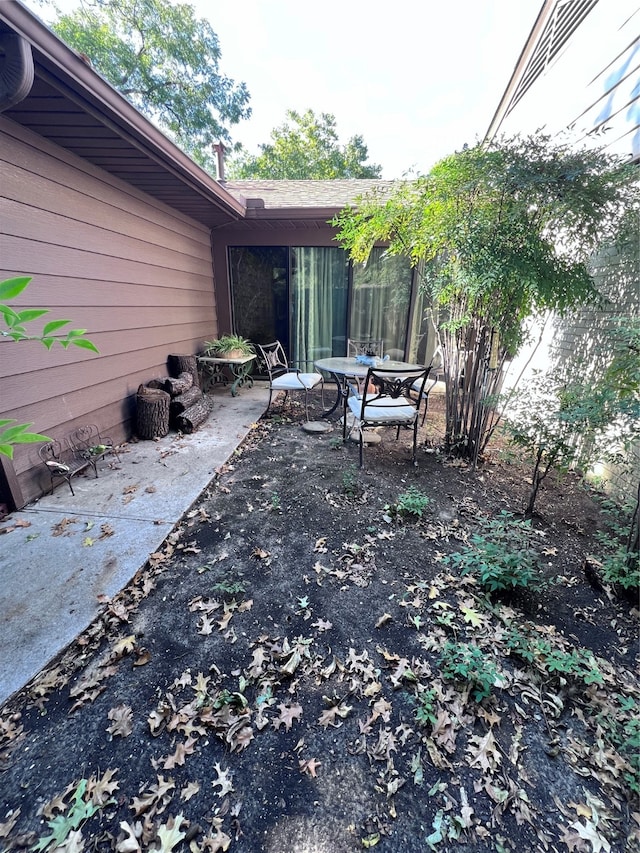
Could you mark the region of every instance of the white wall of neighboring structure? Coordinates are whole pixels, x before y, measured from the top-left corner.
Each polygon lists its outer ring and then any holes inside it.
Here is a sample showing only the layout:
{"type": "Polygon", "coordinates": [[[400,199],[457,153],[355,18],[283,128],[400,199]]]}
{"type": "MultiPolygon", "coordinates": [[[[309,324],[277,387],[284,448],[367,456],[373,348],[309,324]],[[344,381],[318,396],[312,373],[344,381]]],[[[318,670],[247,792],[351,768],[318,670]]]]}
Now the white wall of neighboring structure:
{"type": "MultiPolygon", "coordinates": [[[[486,138],[531,134],[538,131],[567,136],[575,142],[598,145],[628,161],[636,162],[640,181],[640,0],[544,0],[540,13],[490,125],[486,138]]],[[[524,371],[522,381],[534,381],[532,370],[542,371],[578,353],[586,374],[594,375],[594,382],[610,360],[610,331],[617,317],[640,318],[640,220],[636,217],[629,231],[617,246],[604,247],[592,260],[593,278],[606,303],[600,311],[590,307],[579,308],[567,317],[548,317],[542,331],[542,322],[532,324],[531,345],[524,347],[512,364],[507,380],[507,387],[524,371]]],[[[634,497],[640,472],[640,451],[636,447],[634,471],[610,470],[606,472],[621,493],[634,497]]]]}
{"type": "Polygon", "coordinates": [[[540,29],[538,42],[527,43],[516,70],[519,79],[513,79],[487,135],[528,134],[542,129],[555,134],[571,127],[574,139],[582,141],[588,138],[616,153],[631,159],[640,158],[640,0],[599,0],[553,58],[554,35],[559,27],[559,17],[572,6],[581,5],[575,0],[560,0],[544,4],[541,15],[546,12],[546,20],[540,29]],[[532,76],[532,68],[544,69],[536,76],[532,76]]]}

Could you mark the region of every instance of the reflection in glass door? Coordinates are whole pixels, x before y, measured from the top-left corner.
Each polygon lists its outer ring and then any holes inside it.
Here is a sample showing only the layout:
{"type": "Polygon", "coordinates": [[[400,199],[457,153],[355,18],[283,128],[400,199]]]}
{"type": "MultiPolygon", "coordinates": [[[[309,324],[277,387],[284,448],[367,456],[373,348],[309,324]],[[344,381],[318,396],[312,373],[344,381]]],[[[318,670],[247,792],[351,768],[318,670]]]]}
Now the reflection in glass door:
{"type": "Polygon", "coordinates": [[[354,265],[352,298],[349,337],[360,340],[371,339],[382,339],[384,343],[384,353],[400,360],[404,359],[411,294],[412,273],[409,261],[407,257],[386,255],[384,248],[374,248],[365,264],[354,265]]]}
{"type": "Polygon", "coordinates": [[[256,343],[269,343],[279,339],[287,352],[289,347],[288,251],[286,247],[231,247],[229,251],[230,274],[234,324],[233,331],[256,343]]]}

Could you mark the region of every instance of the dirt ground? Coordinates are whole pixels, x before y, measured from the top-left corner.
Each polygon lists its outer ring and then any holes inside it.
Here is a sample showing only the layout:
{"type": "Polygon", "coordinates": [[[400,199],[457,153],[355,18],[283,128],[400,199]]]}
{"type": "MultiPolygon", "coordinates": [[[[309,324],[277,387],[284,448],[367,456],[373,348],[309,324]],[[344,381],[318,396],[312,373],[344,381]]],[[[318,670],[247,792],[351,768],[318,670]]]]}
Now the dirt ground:
{"type": "Polygon", "coordinates": [[[631,764],[638,732],[638,607],[589,582],[584,572],[584,557],[597,552],[594,534],[605,523],[599,504],[575,476],[544,484],[531,537],[540,572],[527,589],[506,599],[488,598],[474,577],[447,560],[503,511],[518,513],[525,504],[528,468],[497,448],[476,472],[438,452],[442,423],[436,403],[420,441],[418,468],[409,464],[409,432],[383,434],[382,443],[365,448],[365,469],[359,469],[356,443],[343,444],[337,420],[331,432],[313,436],[302,431],[303,409],[276,403],[147,566],[117,598],[105,603],[103,615],[20,694],[0,709],[0,847],[5,850],[232,851],[239,853],[340,853],[365,849],[384,851],[640,851],[640,812],[631,764]],[[429,498],[421,516],[401,511],[407,495],[429,498]]]}

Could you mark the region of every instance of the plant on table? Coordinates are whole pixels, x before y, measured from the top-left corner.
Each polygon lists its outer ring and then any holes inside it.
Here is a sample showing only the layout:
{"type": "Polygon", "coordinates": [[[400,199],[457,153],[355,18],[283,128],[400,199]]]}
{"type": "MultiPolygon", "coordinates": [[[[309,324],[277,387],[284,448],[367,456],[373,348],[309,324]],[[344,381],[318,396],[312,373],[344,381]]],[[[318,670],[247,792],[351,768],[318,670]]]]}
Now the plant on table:
{"type": "Polygon", "coordinates": [[[212,357],[219,357],[238,358],[255,355],[255,349],[253,344],[247,339],[241,336],[233,334],[228,334],[211,341],[205,341],[204,346],[204,355],[212,357]]]}

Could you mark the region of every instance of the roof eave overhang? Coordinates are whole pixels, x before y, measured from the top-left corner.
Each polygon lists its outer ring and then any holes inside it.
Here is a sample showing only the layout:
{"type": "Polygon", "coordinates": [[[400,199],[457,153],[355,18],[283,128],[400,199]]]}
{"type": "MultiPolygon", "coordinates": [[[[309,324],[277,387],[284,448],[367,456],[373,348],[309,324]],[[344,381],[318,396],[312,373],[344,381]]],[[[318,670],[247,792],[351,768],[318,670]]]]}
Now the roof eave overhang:
{"type": "Polygon", "coordinates": [[[106,122],[121,135],[156,162],[178,177],[226,213],[231,220],[245,217],[245,206],[227,191],[174,144],[155,126],[25,7],[16,0],[0,3],[0,19],[28,42],[34,51],[34,58],[60,80],[66,88],[65,94],[83,106],[88,112],[106,122]]]}

